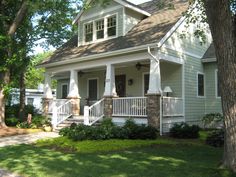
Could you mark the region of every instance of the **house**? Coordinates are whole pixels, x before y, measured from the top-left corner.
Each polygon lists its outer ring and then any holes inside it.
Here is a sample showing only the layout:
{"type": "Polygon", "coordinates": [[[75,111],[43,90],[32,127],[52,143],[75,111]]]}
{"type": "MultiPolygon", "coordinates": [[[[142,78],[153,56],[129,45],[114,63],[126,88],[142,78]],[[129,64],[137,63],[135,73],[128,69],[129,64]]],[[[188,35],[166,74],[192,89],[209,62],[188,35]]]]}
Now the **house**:
{"type": "Polygon", "coordinates": [[[86,2],[91,5],[91,8],[82,10],[73,21],[73,25],[78,25],[78,34],[62,46],[49,58],[40,65],[46,69],[44,104],[45,112],[53,112],[53,124],[56,126],[71,116],[83,119],[85,124],[91,125],[104,117],[112,117],[114,122],[122,124],[127,118],[132,118],[138,123],[151,125],[157,127],[162,131],[167,131],[170,126],[178,122],[187,122],[193,124],[199,124],[201,119],[206,113],[221,112],[221,102],[218,87],[216,64],[212,39],[208,26],[200,22],[188,23],[186,18],[182,14],[188,10],[193,14],[199,13],[194,7],[190,7],[187,0],[160,1],[154,0],[139,5],[135,5],[125,0],[114,0],[106,5],[101,5],[91,0],[86,2]],[[193,34],[198,25],[205,29],[206,38],[204,44],[193,34]],[[50,84],[51,77],[58,80],[57,93],[57,100],[52,100],[50,84]],[[61,99],[68,99],[64,103],[61,99]]]}
{"type": "MultiPolygon", "coordinates": [[[[43,89],[43,84],[40,84],[37,89],[26,89],[25,92],[25,104],[27,105],[31,105],[35,107],[35,108],[41,112],[43,111],[42,106],[42,99],[44,94],[43,89]]],[[[12,105],[19,104],[20,96],[20,90],[16,88],[13,88],[11,92],[10,97],[7,101],[8,106],[9,105],[12,105]]],[[[56,98],[55,90],[52,91],[53,97],[54,98],[56,98]]]]}

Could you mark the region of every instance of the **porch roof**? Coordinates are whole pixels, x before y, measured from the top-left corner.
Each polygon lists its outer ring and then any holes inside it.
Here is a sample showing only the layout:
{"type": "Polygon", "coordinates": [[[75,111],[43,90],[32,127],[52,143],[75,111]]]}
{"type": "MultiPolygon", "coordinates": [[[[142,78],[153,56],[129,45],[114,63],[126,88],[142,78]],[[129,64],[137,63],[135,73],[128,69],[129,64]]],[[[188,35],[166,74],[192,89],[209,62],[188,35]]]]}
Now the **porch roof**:
{"type": "MultiPolygon", "coordinates": [[[[158,0],[156,0],[146,3],[140,5],[141,8],[153,13],[151,16],[146,18],[140,22],[130,31],[124,36],[96,43],[81,46],[77,47],[78,43],[78,36],[76,35],[74,36],[67,42],[61,47],[55,51],[53,55],[45,60],[39,65],[45,65],[73,59],[83,57],[110,52],[137,47],[140,46],[149,44],[158,43],[166,34],[177,22],[182,16],[182,13],[188,9],[189,5],[187,0],[175,0],[170,2],[174,5],[172,6],[167,5],[165,8],[160,8],[157,6],[158,0]]],[[[164,1],[165,3],[169,3],[169,1],[164,1]]]]}

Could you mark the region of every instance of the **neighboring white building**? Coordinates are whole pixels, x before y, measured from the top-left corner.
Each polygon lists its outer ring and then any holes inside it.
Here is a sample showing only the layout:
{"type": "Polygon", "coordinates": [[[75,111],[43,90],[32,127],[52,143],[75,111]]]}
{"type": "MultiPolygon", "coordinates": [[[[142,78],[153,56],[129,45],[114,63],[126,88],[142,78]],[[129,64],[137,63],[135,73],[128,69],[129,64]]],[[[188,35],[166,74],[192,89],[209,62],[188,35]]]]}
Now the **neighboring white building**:
{"type": "MultiPolygon", "coordinates": [[[[37,109],[41,111],[42,111],[42,100],[44,93],[43,89],[43,85],[42,84],[38,86],[38,89],[26,89],[25,102],[26,105],[32,105],[37,109]]],[[[8,103],[8,104],[12,105],[17,104],[19,104],[20,90],[16,88],[14,88],[13,90],[12,88],[11,98],[8,103]]],[[[57,91],[53,90],[53,97],[56,98],[56,92],[57,91]]]]}

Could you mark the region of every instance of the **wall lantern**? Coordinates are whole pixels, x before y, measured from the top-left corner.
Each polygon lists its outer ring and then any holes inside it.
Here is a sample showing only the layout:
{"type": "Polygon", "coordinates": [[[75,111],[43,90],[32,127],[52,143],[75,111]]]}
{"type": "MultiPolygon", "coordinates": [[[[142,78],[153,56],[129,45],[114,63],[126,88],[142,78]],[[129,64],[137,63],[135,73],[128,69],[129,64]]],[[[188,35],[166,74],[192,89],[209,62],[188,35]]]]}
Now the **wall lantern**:
{"type": "Polygon", "coordinates": [[[172,88],[171,90],[170,86],[165,86],[164,90],[162,91],[165,92],[167,97],[169,96],[169,93],[172,93],[172,88]]]}
{"type": "Polygon", "coordinates": [[[129,86],[133,85],[133,79],[129,79],[128,82],[128,84],[129,86]]]}

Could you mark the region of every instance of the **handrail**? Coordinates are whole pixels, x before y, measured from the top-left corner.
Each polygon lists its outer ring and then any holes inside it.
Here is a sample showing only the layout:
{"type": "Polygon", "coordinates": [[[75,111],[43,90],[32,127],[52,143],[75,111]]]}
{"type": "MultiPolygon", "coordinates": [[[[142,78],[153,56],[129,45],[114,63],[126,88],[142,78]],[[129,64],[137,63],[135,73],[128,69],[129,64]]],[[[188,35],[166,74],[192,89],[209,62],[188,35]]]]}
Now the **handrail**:
{"type": "Polygon", "coordinates": [[[104,98],[100,100],[89,107],[90,106],[85,106],[84,109],[84,124],[87,125],[91,126],[92,125],[104,117],[104,98]]]}

